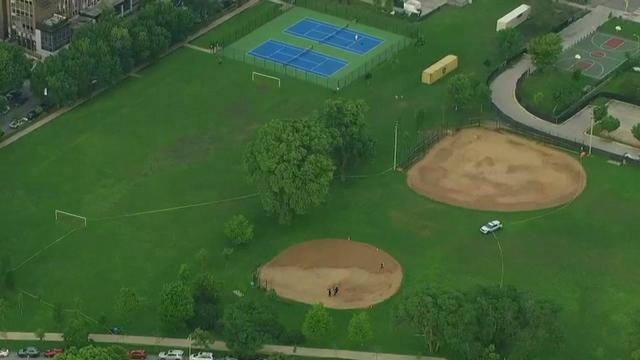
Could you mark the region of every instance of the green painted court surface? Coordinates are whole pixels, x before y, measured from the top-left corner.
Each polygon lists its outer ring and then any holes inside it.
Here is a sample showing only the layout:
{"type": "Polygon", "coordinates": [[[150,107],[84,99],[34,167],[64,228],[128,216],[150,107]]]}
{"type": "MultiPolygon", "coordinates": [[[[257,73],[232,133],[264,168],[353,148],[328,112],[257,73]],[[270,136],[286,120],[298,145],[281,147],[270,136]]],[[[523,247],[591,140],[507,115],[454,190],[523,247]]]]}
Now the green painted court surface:
{"type": "Polygon", "coordinates": [[[626,61],[627,56],[634,56],[640,52],[640,43],[620,36],[599,31],[598,30],[564,51],[561,57],[555,65],[559,68],[568,71],[573,71],[579,68],[584,75],[599,80],[603,79],[626,61]]]}
{"type": "MultiPolygon", "coordinates": [[[[257,198],[167,213],[89,222],[89,226],[47,249],[16,272],[16,285],[50,303],[58,303],[68,309],[78,308],[95,319],[105,316],[108,324],[114,323],[113,299],[122,286],[132,287],[143,297],[144,308],[127,330],[134,334],[161,335],[156,308],[161,285],[174,279],[182,262],[196,268],[195,254],[203,247],[211,256],[206,268],[220,280],[224,304],[235,300],[232,290],[240,289],[249,297],[264,298],[263,293],[250,289],[251,271],[290,245],[308,239],[347,236],[379,246],[401,262],[406,273],[401,293],[426,283],[465,290],[478,284],[496,284],[500,277],[499,253],[494,239],[480,235],[478,227],[492,218],[502,219],[506,228],[498,235],[505,255],[505,283],[556,301],[563,307],[562,322],[566,340],[558,355],[547,359],[625,359],[628,354],[623,342],[627,315],[638,309],[640,268],[638,173],[637,169],[608,165],[605,158],[587,158],[588,189],[570,206],[541,220],[509,225],[513,222],[547,213],[543,211],[506,214],[466,210],[433,202],[409,190],[403,172],[335,181],[326,204],[284,227],[265,215],[257,198]],[[240,212],[255,223],[256,239],[225,262],[221,250],[229,245],[223,234],[224,221],[240,212]]],[[[260,125],[273,118],[287,119],[309,115],[334,93],[309,82],[282,77],[282,88],[269,90],[255,86],[250,77],[253,66],[229,60],[219,65],[213,56],[191,49],[182,49],[141,72],[142,78],[131,78],[1,151],[0,209],[1,221],[0,254],[9,256],[14,266],[51,244],[67,230],[54,224],[54,209],[62,209],[94,219],[251,194],[256,190],[247,184],[242,164],[243,149],[260,125]]],[[[495,20],[519,4],[520,0],[476,0],[471,8],[445,8],[420,24],[429,42],[424,48],[408,47],[391,60],[374,69],[371,81],[356,81],[340,95],[363,99],[372,107],[367,116],[376,142],[376,155],[371,162],[352,170],[352,175],[374,174],[392,166],[394,122],[400,120],[399,143],[413,140],[418,127],[414,119],[417,109],[425,109],[427,129],[445,121],[452,126],[468,123],[467,115],[444,110],[446,81],[429,87],[419,84],[419,74],[425,67],[452,52],[461,58],[461,70],[485,78],[490,70],[482,63],[489,58],[495,64],[495,20]]],[[[424,344],[410,331],[393,327],[390,310],[399,298],[394,297],[370,310],[375,338],[368,350],[419,354],[424,344]]],[[[5,326],[13,330],[61,330],[52,320],[49,307],[25,295],[22,312],[11,309],[5,326]]],[[[346,328],[352,311],[332,311],[336,330],[328,341],[304,344],[332,348],[358,348],[346,340],[346,328]]],[[[273,303],[281,319],[290,328],[300,328],[307,306],[278,300],[273,303]]],[[[215,30],[209,35],[235,31],[232,23],[215,30]]],[[[485,112],[478,116],[492,120],[494,114],[485,112]]]]}
{"type": "Polygon", "coordinates": [[[354,72],[361,76],[367,71],[372,70],[374,65],[378,63],[380,58],[391,58],[399,49],[408,45],[409,39],[402,36],[351,21],[335,17],[304,8],[296,7],[291,9],[234,43],[226,47],[224,51],[226,57],[246,62],[271,75],[280,75],[284,74],[332,88],[341,87],[356,79],[354,72]],[[313,47],[313,51],[346,61],[347,65],[327,78],[275,62],[254,57],[249,54],[252,50],[269,40],[276,40],[303,48],[313,47]],[[381,44],[365,54],[360,54],[334,47],[329,44],[320,42],[286,33],[285,30],[306,18],[313,19],[329,23],[341,28],[349,24],[349,29],[371,35],[383,40],[381,44]]]}

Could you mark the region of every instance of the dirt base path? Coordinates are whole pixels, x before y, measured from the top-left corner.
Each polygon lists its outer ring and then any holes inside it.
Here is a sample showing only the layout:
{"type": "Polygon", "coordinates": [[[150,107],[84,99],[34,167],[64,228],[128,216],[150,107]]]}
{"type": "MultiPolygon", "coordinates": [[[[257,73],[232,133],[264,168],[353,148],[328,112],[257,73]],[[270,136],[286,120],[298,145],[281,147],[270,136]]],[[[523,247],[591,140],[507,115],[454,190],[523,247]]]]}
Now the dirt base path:
{"type": "Polygon", "coordinates": [[[279,296],[308,304],[322,303],[327,307],[339,309],[365,308],[385,300],[397,292],[400,287],[403,275],[401,265],[387,253],[371,245],[355,241],[339,239],[326,239],[309,241],[291,246],[262,267],[259,271],[260,286],[269,290],[274,290],[279,296]],[[330,296],[328,289],[334,289],[337,285],[339,294],[330,296]]]}
{"type": "Polygon", "coordinates": [[[409,170],[407,181],[409,186],[417,192],[437,201],[466,208],[495,211],[521,211],[541,209],[557,206],[572,200],[582,192],[586,185],[586,173],[578,161],[565,153],[509,133],[479,128],[463,130],[447,137],[433,147],[426,156],[409,170]]]}

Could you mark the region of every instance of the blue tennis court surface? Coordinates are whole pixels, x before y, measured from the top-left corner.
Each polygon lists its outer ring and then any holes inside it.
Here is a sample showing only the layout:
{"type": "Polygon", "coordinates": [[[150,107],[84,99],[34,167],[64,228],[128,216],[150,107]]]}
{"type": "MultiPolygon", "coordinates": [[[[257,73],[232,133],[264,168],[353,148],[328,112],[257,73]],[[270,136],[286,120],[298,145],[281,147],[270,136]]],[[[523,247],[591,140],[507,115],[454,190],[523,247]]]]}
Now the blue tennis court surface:
{"type": "Polygon", "coordinates": [[[349,29],[348,26],[340,27],[332,24],[309,18],[306,18],[299,21],[285,30],[286,33],[296,36],[317,41],[327,45],[359,54],[364,54],[381,44],[383,40],[366,34],[349,29]]]}
{"type": "Polygon", "coordinates": [[[314,51],[310,48],[303,48],[286,43],[270,39],[260,45],[248,53],[259,58],[270,60],[284,65],[293,67],[325,77],[329,77],[347,65],[348,62],[314,51]]]}

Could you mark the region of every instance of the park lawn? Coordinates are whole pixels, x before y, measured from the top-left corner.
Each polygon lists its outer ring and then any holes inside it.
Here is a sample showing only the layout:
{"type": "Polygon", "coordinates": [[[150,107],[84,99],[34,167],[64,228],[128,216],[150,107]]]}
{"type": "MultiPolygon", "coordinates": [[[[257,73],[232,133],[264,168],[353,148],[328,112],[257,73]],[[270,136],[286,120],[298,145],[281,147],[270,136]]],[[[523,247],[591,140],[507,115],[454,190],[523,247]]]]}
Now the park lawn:
{"type": "Polygon", "coordinates": [[[604,86],[603,91],[608,92],[619,94],[640,103],[640,73],[633,71],[629,70],[624,72],[623,72],[616,76],[609,82],[604,86]]]}
{"type": "Polygon", "coordinates": [[[572,74],[555,68],[544,71],[536,71],[520,82],[517,89],[518,97],[522,105],[534,113],[539,114],[548,119],[553,119],[579,100],[583,95],[583,89],[588,86],[595,84],[595,80],[582,75],[578,81],[572,78],[572,74]],[[556,91],[562,88],[572,90],[566,93],[566,98],[559,106],[554,98],[556,91]],[[539,93],[543,94],[542,101],[536,103],[535,96],[539,93]]]}
{"type": "MultiPolygon", "coordinates": [[[[182,262],[197,267],[194,256],[202,247],[211,254],[207,269],[220,279],[224,305],[236,300],[232,290],[240,290],[250,297],[263,298],[265,294],[250,287],[251,271],[290,245],[304,240],[347,236],[382,247],[403,264],[405,276],[401,294],[371,309],[375,338],[367,350],[406,353],[421,353],[421,341],[411,331],[394,327],[390,309],[406,291],[429,283],[463,290],[479,284],[497,284],[500,277],[498,250],[493,238],[479,235],[478,226],[497,216],[508,226],[498,236],[505,252],[505,283],[557,301],[563,308],[562,322],[568,339],[558,355],[549,359],[615,359],[626,355],[622,340],[626,316],[635,309],[639,293],[637,260],[640,250],[633,235],[640,231],[633,207],[639,200],[636,169],[614,167],[597,157],[584,162],[590,179],[585,193],[569,206],[544,218],[509,226],[512,221],[538,216],[547,211],[506,214],[467,210],[430,201],[410,191],[403,173],[396,172],[335,182],[326,204],[284,227],[263,213],[257,198],[171,212],[107,220],[101,218],[255,193],[246,182],[241,160],[245,145],[259,126],[273,118],[291,119],[309,114],[334,93],[309,83],[284,77],[281,90],[255,87],[248,75],[253,67],[231,60],[219,65],[214,58],[198,51],[183,49],[98,97],[1,151],[0,163],[5,170],[0,198],[3,230],[0,251],[10,254],[15,266],[68,231],[53,224],[53,209],[62,209],[89,217],[89,226],[60,241],[16,272],[16,285],[39,298],[24,297],[22,310],[10,312],[6,326],[13,330],[60,330],[60,324],[52,324],[48,303],[59,303],[66,309],[76,308],[109,326],[120,321],[114,318],[113,298],[123,285],[134,289],[143,297],[144,308],[126,328],[130,334],[160,334],[156,308],[161,285],[174,279],[182,262]],[[256,239],[238,250],[225,262],[221,253],[229,245],[222,232],[224,222],[235,213],[245,214],[256,225],[256,239]]],[[[456,126],[472,121],[467,115],[450,111],[445,99],[446,80],[429,87],[419,83],[420,71],[449,52],[460,56],[460,71],[484,78],[490,70],[482,62],[495,58],[495,20],[520,2],[479,0],[463,9],[447,7],[420,23],[428,45],[408,48],[375,70],[370,81],[358,81],[343,90],[342,96],[366,99],[377,153],[372,161],[353,170],[353,174],[374,174],[391,167],[394,122],[400,120],[400,145],[413,144],[418,126],[413,119],[418,108],[427,111],[427,127],[456,126]],[[473,42],[462,28],[473,26],[473,42]]],[[[346,326],[353,311],[332,311],[336,330],[328,340],[305,345],[344,348],[358,348],[346,340],[346,326]]],[[[272,300],[286,327],[299,329],[308,306],[283,300],[272,300]]],[[[480,119],[493,120],[493,113],[483,113],[480,119]]]]}

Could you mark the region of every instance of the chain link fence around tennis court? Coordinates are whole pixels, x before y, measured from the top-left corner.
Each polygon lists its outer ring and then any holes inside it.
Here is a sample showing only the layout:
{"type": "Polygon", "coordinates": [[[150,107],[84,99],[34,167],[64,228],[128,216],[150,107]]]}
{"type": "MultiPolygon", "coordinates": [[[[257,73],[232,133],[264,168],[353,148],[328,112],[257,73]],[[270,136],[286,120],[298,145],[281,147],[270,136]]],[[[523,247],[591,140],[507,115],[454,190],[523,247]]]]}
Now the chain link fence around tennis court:
{"type": "Polygon", "coordinates": [[[237,49],[232,46],[224,49],[224,55],[231,59],[241,61],[261,69],[278,74],[289,76],[294,78],[311,82],[317,85],[325,87],[334,90],[340,90],[347,86],[356,80],[363,78],[372,73],[373,69],[380,64],[393,58],[397,53],[411,44],[412,40],[404,37],[403,39],[395,43],[389,45],[376,55],[371,56],[368,60],[352,69],[347,67],[344,74],[335,76],[327,77],[322,76],[284,64],[261,58],[252,55],[241,49],[237,49]]]}
{"type": "Polygon", "coordinates": [[[387,14],[380,10],[364,2],[357,1],[345,2],[333,0],[294,0],[295,5],[349,20],[356,20],[360,23],[398,34],[413,38],[417,38],[420,34],[419,19],[415,17],[409,17],[397,15],[395,16],[387,14]]]}

